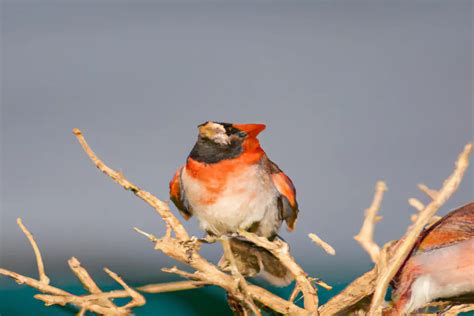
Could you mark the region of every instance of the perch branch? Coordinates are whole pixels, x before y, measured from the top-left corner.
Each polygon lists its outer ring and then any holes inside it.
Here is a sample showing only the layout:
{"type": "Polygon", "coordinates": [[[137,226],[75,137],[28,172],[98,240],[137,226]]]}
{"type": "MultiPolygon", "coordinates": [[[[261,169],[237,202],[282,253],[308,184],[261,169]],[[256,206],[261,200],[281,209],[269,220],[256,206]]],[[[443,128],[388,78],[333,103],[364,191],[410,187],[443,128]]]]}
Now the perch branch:
{"type": "MultiPolygon", "coordinates": [[[[139,231],[141,234],[154,241],[155,249],[161,251],[166,255],[176,260],[186,264],[198,271],[192,273],[188,273],[174,268],[164,271],[175,273],[187,278],[207,284],[219,286],[240,300],[244,299],[242,294],[236,290],[235,284],[235,280],[232,276],[221,271],[213,264],[209,262],[198,254],[193,247],[186,243],[177,239],[166,237],[159,239],[151,234],[139,231]]],[[[254,299],[269,307],[277,312],[285,314],[291,313],[294,314],[300,314],[305,312],[305,310],[271,293],[266,290],[254,285],[248,284],[248,294],[254,299]]]]}
{"type": "Polygon", "coordinates": [[[380,272],[377,279],[377,283],[368,315],[371,316],[378,314],[390,281],[391,281],[410,252],[419,235],[439,208],[446,202],[457,189],[462,180],[469,163],[469,157],[472,151],[472,144],[467,144],[462,152],[457,159],[453,173],[445,180],[442,188],[433,196],[433,200],[420,212],[415,222],[408,230],[397,247],[387,267],[380,272]]]}
{"type": "Polygon", "coordinates": [[[378,259],[380,251],[380,247],[375,243],[373,239],[374,231],[374,227],[376,222],[382,218],[376,215],[380,208],[381,203],[383,199],[384,192],[387,191],[387,187],[384,181],[378,181],[375,188],[375,192],[373,200],[371,205],[365,212],[365,218],[362,226],[360,231],[354,238],[367,252],[370,256],[373,262],[376,263],[378,259]]]}
{"type": "Polygon", "coordinates": [[[303,294],[305,309],[310,312],[317,312],[318,302],[317,290],[313,286],[307,275],[301,267],[296,262],[290,253],[288,244],[279,239],[277,239],[272,242],[267,239],[245,231],[239,231],[239,234],[253,243],[270,251],[273,255],[279,259],[282,264],[286,267],[295,278],[297,285],[303,294]]]}
{"type": "Polygon", "coordinates": [[[261,313],[253,301],[249,296],[248,291],[248,285],[245,279],[242,275],[238,269],[234,256],[232,252],[229,240],[226,238],[222,238],[221,241],[224,252],[225,258],[229,261],[230,265],[231,272],[233,276],[236,281],[240,291],[243,295],[243,302],[249,310],[253,312],[254,315],[261,316],[261,313]]]}

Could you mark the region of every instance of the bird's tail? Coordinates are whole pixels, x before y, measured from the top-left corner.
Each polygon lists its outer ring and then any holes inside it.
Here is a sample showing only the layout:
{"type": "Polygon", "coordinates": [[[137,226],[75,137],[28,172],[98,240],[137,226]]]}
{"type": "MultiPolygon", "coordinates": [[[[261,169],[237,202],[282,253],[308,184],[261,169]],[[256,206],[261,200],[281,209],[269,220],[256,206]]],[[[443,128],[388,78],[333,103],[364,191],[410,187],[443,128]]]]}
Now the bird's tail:
{"type": "MultiPolygon", "coordinates": [[[[250,242],[236,238],[231,238],[230,243],[231,249],[238,269],[243,276],[250,277],[258,276],[264,279],[275,286],[285,286],[290,284],[294,279],[290,272],[284,267],[278,259],[267,250],[250,242]]],[[[225,271],[230,271],[230,264],[226,258],[222,257],[218,264],[221,269],[225,271]]]]}

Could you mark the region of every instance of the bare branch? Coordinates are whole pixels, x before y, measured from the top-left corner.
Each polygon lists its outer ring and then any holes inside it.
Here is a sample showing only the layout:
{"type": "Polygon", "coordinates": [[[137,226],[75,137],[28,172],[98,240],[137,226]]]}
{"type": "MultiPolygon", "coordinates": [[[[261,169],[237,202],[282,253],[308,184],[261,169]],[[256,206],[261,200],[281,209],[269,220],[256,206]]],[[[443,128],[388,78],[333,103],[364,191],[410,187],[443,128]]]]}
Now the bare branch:
{"type": "MultiPolygon", "coordinates": [[[[198,254],[184,242],[171,238],[164,238],[156,241],[154,249],[162,251],[166,255],[174,259],[184,263],[198,270],[192,274],[176,269],[163,270],[166,272],[178,273],[184,277],[190,278],[193,280],[198,280],[207,284],[219,286],[236,297],[242,299],[242,295],[235,289],[235,283],[233,277],[223,272],[198,254]]],[[[248,284],[248,294],[254,299],[269,307],[279,313],[287,314],[292,313],[300,314],[306,311],[298,307],[290,302],[286,301],[262,288],[248,284]]]]}
{"type": "Polygon", "coordinates": [[[198,288],[208,285],[209,284],[201,281],[177,281],[179,282],[174,282],[154,284],[145,285],[137,288],[136,289],[142,292],[149,293],[157,293],[170,292],[186,290],[198,288]]]}
{"type": "Polygon", "coordinates": [[[466,170],[469,165],[469,157],[472,151],[472,144],[467,144],[462,152],[457,159],[454,171],[444,182],[443,186],[435,197],[420,213],[415,223],[409,228],[395,252],[386,269],[379,274],[376,287],[369,312],[370,316],[377,315],[384,298],[389,283],[401,266],[411,250],[419,235],[439,208],[446,202],[457,189],[462,180],[466,170]]]}
{"type": "Polygon", "coordinates": [[[245,279],[242,275],[238,269],[234,256],[232,252],[229,240],[226,238],[222,238],[221,241],[223,247],[224,253],[225,258],[229,261],[230,265],[230,269],[232,274],[236,281],[243,295],[243,301],[246,306],[256,315],[261,315],[260,311],[257,307],[248,293],[248,285],[245,279]]]}
{"type": "Polygon", "coordinates": [[[362,226],[360,231],[354,238],[367,252],[370,256],[373,262],[376,263],[380,252],[380,247],[373,241],[374,229],[375,223],[380,219],[377,215],[380,208],[381,203],[383,199],[383,195],[387,188],[386,184],[382,181],[378,181],[375,188],[375,192],[373,200],[371,206],[366,210],[365,215],[365,219],[362,226]]]}
{"type": "MultiPolygon", "coordinates": [[[[69,266],[72,271],[77,277],[83,285],[86,290],[93,294],[98,294],[102,293],[101,289],[97,285],[87,271],[87,270],[82,267],[80,262],[73,256],[68,262],[69,266]]],[[[115,306],[112,302],[106,299],[103,299],[97,302],[100,304],[103,304],[108,307],[115,306]]]]}
{"type": "Polygon", "coordinates": [[[151,241],[154,242],[158,241],[158,238],[152,234],[145,232],[136,227],[134,227],[134,230],[140,234],[145,236],[146,237],[151,241]]]}
{"type": "Polygon", "coordinates": [[[335,249],[330,245],[326,242],[321,239],[320,237],[313,233],[308,234],[308,236],[312,241],[318,245],[327,253],[334,256],[336,253],[335,249]]]}
{"type": "Polygon", "coordinates": [[[104,271],[113,279],[122,286],[132,299],[129,303],[122,307],[123,308],[125,309],[144,305],[146,301],[142,295],[133,289],[128,286],[123,280],[122,278],[112,271],[107,268],[104,268],[104,271]]]}
{"type": "Polygon", "coordinates": [[[295,278],[297,285],[303,294],[304,300],[304,306],[307,311],[312,312],[317,312],[318,302],[317,290],[313,286],[307,275],[301,267],[296,262],[289,252],[289,246],[279,238],[272,242],[267,239],[245,231],[239,231],[239,234],[258,246],[263,247],[270,251],[274,256],[278,258],[283,265],[288,269],[295,278]]]}
{"type": "Polygon", "coordinates": [[[198,279],[199,277],[198,275],[184,271],[179,269],[175,266],[171,267],[173,268],[163,268],[160,270],[166,273],[175,274],[176,274],[181,276],[185,278],[194,279],[198,279]]]}
{"type": "MultiPolygon", "coordinates": [[[[78,315],[84,314],[88,310],[99,314],[110,315],[129,315],[131,307],[143,305],[145,302],[143,298],[140,294],[126,286],[124,291],[112,291],[107,293],[103,293],[85,269],[81,266],[79,261],[73,257],[68,262],[71,269],[87,290],[94,294],[86,296],[78,296],[58,288],[49,285],[49,278],[45,275],[43,263],[39,249],[32,235],[23,224],[21,219],[17,219],[18,225],[27,237],[31,244],[35,254],[39,272],[39,280],[34,279],[5,269],[0,269],[0,274],[12,278],[19,284],[25,284],[36,289],[45,294],[37,294],[34,297],[45,302],[46,305],[52,305],[56,304],[60,305],[73,304],[80,308],[78,315]],[[122,307],[118,307],[109,300],[109,298],[128,297],[129,295],[132,299],[131,304],[130,303],[122,307]]],[[[120,278],[119,283],[123,283],[120,278]]]]}
{"type": "Polygon", "coordinates": [[[301,293],[301,289],[300,289],[298,284],[296,284],[289,298],[290,303],[291,302],[294,302],[299,293],[301,293]]]}
{"type": "Polygon", "coordinates": [[[17,223],[20,228],[28,239],[33,249],[36,259],[38,270],[39,278],[40,282],[41,282],[45,284],[49,284],[50,280],[45,273],[44,264],[42,258],[41,253],[33,236],[24,225],[21,218],[17,218],[17,223]]]}
{"type": "Polygon", "coordinates": [[[168,205],[155,197],[148,192],[142,190],[125,178],[122,173],[116,171],[106,165],[100,160],[89,146],[83,136],[81,131],[76,128],[72,131],[86,153],[98,169],[111,178],[125,189],[131,191],[155,209],[168,226],[173,228],[178,238],[184,240],[190,239],[186,231],[178,219],[171,212],[168,205]]]}
{"type": "Polygon", "coordinates": [[[433,200],[438,196],[439,192],[435,190],[431,189],[427,186],[426,185],[421,183],[422,184],[418,184],[418,188],[429,197],[433,200]]]}
{"type": "Polygon", "coordinates": [[[323,288],[327,290],[331,290],[334,288],[325,282],[319,279],[316,279],[316,278],[312,280],[314,283],[323,288]]]}
{"type": "Polygon", "coordinates": [[[341,292],[337,295],[330,299],[327,303],[322,306],[319,310],[321,316],[328,316],[337,314],[347,308],[356,304],[363,299],[373,293],[377,276],[377,272],[375,268],[374,268],[360,277],[355,280],[349,285],[341,292]]]}
{"type": "Polygon", "coordinates": [[[408,201],[408,203],[418,211],[422,211],[425,207],[425,206],[422,202],[415,198],[410,198],[408,201]]]}
{"type": "Polygon", "coordinates": [[[12,271],[0,268],[0,274],[11,278],[15,280],[19,284],[25,284],[38,290],[45,293],[50,293],[50,294],[67,296],[72,294],[58,288],[51,286],[40,281],[17,273],[12,271]]]}

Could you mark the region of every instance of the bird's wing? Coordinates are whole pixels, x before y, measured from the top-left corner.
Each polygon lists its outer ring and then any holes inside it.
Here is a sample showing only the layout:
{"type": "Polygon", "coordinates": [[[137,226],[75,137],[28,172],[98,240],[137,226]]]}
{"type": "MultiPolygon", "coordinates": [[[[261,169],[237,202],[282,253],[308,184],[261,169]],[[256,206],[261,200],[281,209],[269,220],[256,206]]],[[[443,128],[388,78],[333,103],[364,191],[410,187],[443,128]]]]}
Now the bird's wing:
{"type": "Polygon", "coordinates": [[[187,220],[192,216],[192,214],[185,196],[185,193],[182,188],[181,181],[181,175],[184,165],[176,171],[169,185],[170,189],[170,198],[178,209],[183,217],[187,220]]]}
{"type": "Polygon", "coordinates": [[[415,246],[415,253],[424,252],[443,247],[469,239],[474,239],[474,203],[470,203],[451,212],[423,232],[418,242],[415,246]]]}
{"type": "Polygon", "coordinates": [[[415,256],[423,253],[445,247],[467,240],[474,238],[474,203],[470,203],[451,212],[446,215],[437,222],[422,232],[412,249],[409,258],[408,256],[391,282],[395,289],[400,285],[400,277],[411,256],[415,256]]]}
{"type": "Polygon", "coordinates": [[[280,213],[281,218],[285,220],[289,229],[291,232],[294,228],[299,210],[298,208],[298,204],[296,200],[296,191],[294,186],[290,178],[274,163],[267,158],[272,180],[273,183],[280,195],[279,196],[278,205],[280,213]]]}

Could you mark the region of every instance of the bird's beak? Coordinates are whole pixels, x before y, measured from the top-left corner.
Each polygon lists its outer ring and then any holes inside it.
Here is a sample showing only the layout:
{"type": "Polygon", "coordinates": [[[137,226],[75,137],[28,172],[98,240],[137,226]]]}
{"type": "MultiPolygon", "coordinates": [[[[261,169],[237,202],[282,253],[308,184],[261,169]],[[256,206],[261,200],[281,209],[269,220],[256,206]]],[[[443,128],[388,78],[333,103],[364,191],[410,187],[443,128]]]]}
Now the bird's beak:
{"type": "Polygon", "coordinates": [[[254,137],[258,136],[259,133],[263,131],[266,127],[264,124],[234,124],[233,126],[238,129],[247,133],[250,137],[254,137]]]}

